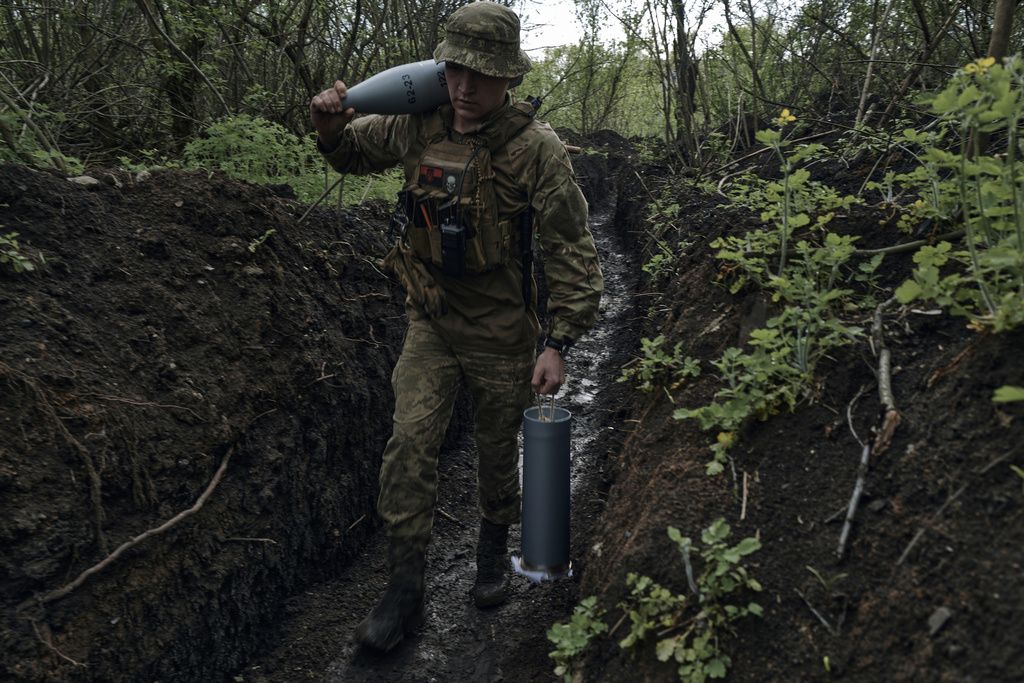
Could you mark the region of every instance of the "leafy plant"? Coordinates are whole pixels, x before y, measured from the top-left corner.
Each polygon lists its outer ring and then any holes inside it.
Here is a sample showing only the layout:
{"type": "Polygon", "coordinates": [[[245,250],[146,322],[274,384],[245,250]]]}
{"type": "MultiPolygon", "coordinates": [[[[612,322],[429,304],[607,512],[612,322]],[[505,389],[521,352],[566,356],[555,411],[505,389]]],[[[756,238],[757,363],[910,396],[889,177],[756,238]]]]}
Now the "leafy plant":
{"type": "MultiPolygon", "coordinates": [[[[245,113],[222,119],[209,126],[204,137],[190,142],[185,148],[183,158],[186,167],[221,170],[233,177],[251,182],[265,184],[288,184],[294,188],[299,199],[306,202],[314,202],[330,184],[325,182],[324,163],[316,151],[312,140],[297,137],[278,124],[245,113]]],[[[401,186],[400,170],[382,174],[346,177],[345,194],[347,203],[355,203],[369,197],[392,200],[401,186]]]]}
{"type": "Polygon", "coordinates": [[[854,237],[827,233],[820,247],[801,239],[795,246],[795,256],[781,276],[768,275],[768,264],[765,257],[729,252],[733,261],[742,265],[748,274],[765,275],[764,283],[774,301],[783,304],[781,312],[767,321],[765,327],[750,332],[750,352],[734,347],[726,350],[721,358],[711,364],[718,370],[723,382],[712,403],[701,407],[676,409],[675,419],[697,419],[702,429],[720,432],[710,447],[713,457],[706,467],[708,475],[721,474],[740,426],[749,418],[765,419],[783,409],[792,410],[812,385],[816,366],[829,351],[852,342],[861,334],[862,329],[844,324],[837,314],[845,308],[863,306],[867,300],[855,302],[853,289],[842,286],[850,279],[868,280],[881,261],[878,257],[862,264],[856,272],[847,273],[843,270],[854,254],[854,237]]]}
{"type": "MultiPolygon", "coordinates": [[[[692,595],[676,594],[648,577],[631,572],[626,576],[630,594],[618,607],[623,610],[623,619],[629,618],[630,630],[619,642],[619,648],[631,650],[654,634],[658,639],[655,650],[659,662],[675,661],[678,679],[685,683],[704,683],[707,679],[724,678],[732,660],[722,649],[720,640],[724,634],[732,632],[734,622],[751,615],[762,616],[764,611],[758,603],[736,599],[739,592],[747,590],[760,592],[762,587],[743,566],[744,558],[760,549],[761,545],[757,538],[749,537],[732,546],[727,542],[732,530],[723,518],[718,518],[701,533],[703,569],[695,580],[691,558],[695,545],[675,527],[667,527],[668,536],[677,546],[692,595]]],[[[595,597],[588,597],[577,606],[568,624],[554,624],[548,632],[548,639],[557,646],[549,655],[558,665],[554,671],[567,683],[573,679],[572,665],[595,638],[608,630],[601,618],[605,612],[599,608],[595,597]]]]}
{"type": "Polygon", "coordinates": [[[261,236],[252,240],[248,245],[248,249],[251,253],[255,253],[260,246],[265,243],[267,239],[277,232],[275,228],[269,228],[261,236]]]}
{"type": "Polygon", "coordinates": [[[1024,387],[1009,385],[1005,385],[995,390],[991,401],[998,403],[1004,403],[1024,401],[1024,387]]]}
{"type": "Polygon", "coordinates": [[[608,630],[607,625],[600,619],[606,612],[598,606],[596,597],[592,596],[585,599],[575,607],[574,612],[569,622],[565,624],[555,624],[547,631],[547,638],[557,647],[548,655],[556,662],[555,675],[561,677],[565,683],[571,683],[574,674],[573,665],[576,660],[585,650],[592,639],[608,630]]]}
{"type": "Polygon", "coordinates": [[[620,643],[620,647],[627,649],[634,646],[654,631],[660,639],[656,645],[656,657],[663,662],[671,660],[678,664],[677,673],[679,680],[688,683],[702,683],[708,679],[725,677],[732,660],[721,648],[720,638],[727,632],[731,632],[733,622],[750,615],[762,616],[763,610],[757,602],[734,601],[733,595],[745,588],[758,592],[763,589],[742,564],[743,558],[760,549],[761,543],[755,538],[749,537],[730,547],[727,541],[732,529],[720,517],[703,531],[701,556],[704,561],[703,570],[694,583],[690,557],[693,547],[692,540],[673,527],[668,527],[668,536],[677,545],[695,596],[675,595],[647,577],[630,574],[626,580],[633,588],[630,599],[621,605],[631,620],[631,631],[620,643]]]}
{"type": "Polygon", "coordinates": [[[914,256],[916,267],[912,277],[897,288],[896,295],[903,304],[919,299],[934,301],[954,314],[969,317],[971,327],[978,330],[1007,331],[1024,323],[1024,173],[1018,129],[1024,114],[1024,61],[1018,55],[999,65],[990,57],[967,64],[931,102],[932,109],[960,141],[959,153],[928,146],[923,155],[932,166],[949,174],[948,186],[956,188],[956,193],[934,191],[936,211],[946,208],[952,195],[965,232],[965,249],[955,249],[948,241],[924,247],[914,256]],[[982,136],[1004,131],[1007,139],[1004,155],[996,156],[972,154],[971,145],[982,136]]]}
{"type": "Polygon", "coordinates": [[[31,258],[22,253],[20,245],[16,239],[19,233],[15,232],[10,232],[5,234],[0,234],[0,265],[5,265],[9,267],[16,273],[29,272],[35,270],[35,266],[31,258]]]}
{"type": "Polygon", "coordinates": [[[635,381],[640,391],[649,392],[653,390],[662,382],[669,382],[669,388],[675,388],[687,377],[697,377],[700,373],[699,361],[691,357],[681,357],[681,342],[674,346],[670,354],[661,348],[666,342],[664,335],[659,335],[653,339],[645,338],[641,339],[642,355],[626,364],[618,380],[620,382],[635,381]]]}

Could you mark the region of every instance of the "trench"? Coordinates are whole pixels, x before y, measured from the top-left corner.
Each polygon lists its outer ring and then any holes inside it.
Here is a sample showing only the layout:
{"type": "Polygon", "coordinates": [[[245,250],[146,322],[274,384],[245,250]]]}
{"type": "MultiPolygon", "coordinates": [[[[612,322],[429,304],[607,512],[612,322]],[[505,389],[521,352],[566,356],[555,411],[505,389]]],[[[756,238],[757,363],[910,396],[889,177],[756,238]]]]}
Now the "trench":
{"type": "MultiPolygon", "coordinates": [[[[387,544],[382,528],[376,531],[360,553],[333,579],[312,587],[288,600],[284,616],[264,638],[268,646],[235,675],[235,680],[263,682],[314,678],[329,681],[526,681],[549,675],[552,669],[546,632],[552,623],[567,617],[578,599],[579,570],[574,579],[538,584],[513,575],[510,601],[492,611],[475,608],[469,594],[475,575],[475,548],[479,516],[476,505],[476,456],[470,435],[443,449],[439,459],[439,496],[432,541],[428,551],[424,626],[386,655],[365,651],[353,640],[352,631],[384,591],[387,578],[387,544]]],[[[624,412],[615,380],[637,342],[630,321],[638,268],[624,235],[615,230],[616,196],[606,190],[606,196],[591,210],[590,225],[601,259],[606,284],[598,323],[573,349],[567,365],[567,377],[556,404],[573,412],[572,447],[572,552],[574,560],[581,558],[603,509],[604,461],[618,443],[624,412]]],[[[518,526],[511,528],[509,550],[516,554],[520,542],[518,526]]]]}

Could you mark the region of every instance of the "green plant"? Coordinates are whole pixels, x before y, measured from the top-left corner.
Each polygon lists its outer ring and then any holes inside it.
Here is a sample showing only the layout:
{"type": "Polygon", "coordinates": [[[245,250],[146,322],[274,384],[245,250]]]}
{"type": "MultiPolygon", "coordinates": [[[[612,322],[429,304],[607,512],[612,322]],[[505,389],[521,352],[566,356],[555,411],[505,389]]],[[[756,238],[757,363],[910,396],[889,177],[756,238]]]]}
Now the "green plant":
{"type": "Polygon", "coordinates": [[[1005,385],[996,389],[991,400],[997,403],[1007,403],[1011,402],[1024,401],[1024,387],[1009,385],[1005,385]]]}
{"type": "Polygon", "coordinates": [[[547,638],[557,647],[548,655],[556,662],[555,675],[561,677],[565,683],[572,681],[574,663],[587,647],[592,639],[608,630],[607,625],[600,619],[606,612],[598,606],[596,597],[591,595],[574,608],[574,613],[567,624],[555,624],[547,631],[547,638]]]}
{"type": "Polygon", "coordinates": [[[895,292],[902,304],[918,299],[934,301],[954,314],[969,317],[971,327],[978,330],[1006,331],[1024,323],[1024,167],[1018,130],[1024,111],[1024,61],[1018,55],[998,65],[992,57],[972,62],[958,72],[941,93],[931,99],[930,105],[947,129],[956,133],[961,145],[958,153],[932,146],[925,149],[923,156],[933,167],[950,175],[947,184],[937,186],[930,199],[936,211],[949,210],[950,197],[956,202],[955,214],[963,224],[965,249],[955,249],[948,241],[924,247],[915,255],[916,271],[895,292]],[[995,133],[1006,133],[1005,153],[998,156],[975,154],[971,148],[978,140],[995,133]]]}
{"type": "Polygon", "coordinates": [[[659,335],[653,339],[645,338],[641,339],[642,356],[631,361],[624,366],[621,374],[617,381],[624,382],[634,380],[641,391],[649,392],[655,389],[662,382],[669,382],[669,388],[675,388],[687,377],[697,377],[700,373],[699,361],[691,357],[681,357],[681,342],[674,346],[670,354],[661,348],[666,342],[664,335],[659,335]]]}
{"type": "Polygon", "coordinates": [[[260,246],[270,237],[276,233],[276,229],[270,228],[264,232],[261,236],[252,240],[248,245],[248,249],[251,253],[255,253],[260,246]]]}
{"type": "Polygon", "coordinates": [[[632,622],[630,633],[618,643],[624,650],[633,647],[653,632],[660,638],[656,645],[656,657],[663,662],[674,660],[679,680],[688,683],[702,683],[710,678],[724,678],[732,659],[722,650],[720,640],[724,633],[733,631],[732,623],[750,615],[762,616],[763,610],[757,602],[734,601],[734,595],[745,588],[759,593],[763,589],[743,565],[743,558],[760,549],[761,543],[755,538],[746,538],[731,547],[727,541],[732,529],[720,517],[703,531],[701,556],[704,562],[703,569],[694,583],[691,563],[692,541],[673,526],[667,529],[669,538],[677,544],[694,596],[676,595],[647,577],[630,574],[626,581],[632,588],[630,598],[621,605],[632,622]]]}
{"type": "Polygon", "coordinates": [[[1010,465],[1011,470],[1021,479],[1022,485],[1022,493],[1024,493],[1024,468],[1014,465],[1010,465]]]}
{"type": "MultiPolygon", "coordinates": [[[[302,202],[316,201],[331,183],[324,173],[324,164],[312,140],[297,137],[278,124],[246,114],[239,114],[213,123],[207,128],[205,136],[186,145],[183,156],[184,167],[220,170],[235,178],[262,184],[289,184],[302,202]]],[[[362,176],[346,176],[344,187],[345,203],[353,204],[368,198],[392,200],[402,184],[401,171],[396,169],[385,173],[362,176]]],[[[123,157],[121,161],[125,166],[134,170],[149,167],[155,159],[151,151],[143,150],[143,163],[136,164],[123,157]]]]}
{"type": "Polygon", "coordinates": [[[4,234],[0,234],[0,265],[7,265],[16,273],[29,272],[35,270],[35,266],[31,258],[22,253],[22,249],[16,239],[18,235],[17,231],[4,234]]]}
{"type": "MultiPolygon", "coordinates": [[[[861,333],[862,329],[843,323],[838,314],[848,307],[859,308],[870,298],[856,302],[852,288],[841,286],[851,279],[868,280],[882,260],[876,257],[862,264],[856,272],[847,274],[844,270],[854,253],[854,237],[827,233],[820,247],[801,239],[796,243],[793,260],[781,275],[765,277],[764,283],[774,301],[784,304],[779,314],[769,319],[763,328],[751,331],[749,352],[735,347],[726,350],[720,359],[712,362],[723,380],[723,386],[716,392],[713,403],[695,408],[679,408],[674,413],[675,419],[697,419],[702,429],[719,431],[716,441],[709,446],[713,457],[706,467],[709,476],[723,472],[730,448],[736,443],[735,436],[743,422],[750,418],[765,419],[783,409],[792,410],[813,384],[814,372],[819,361],[835,348],[852,343],[861,333]]],[[[749,273],[766,274],[769,267],[764,257],[732,252],[729,257],[749,273]]]]}

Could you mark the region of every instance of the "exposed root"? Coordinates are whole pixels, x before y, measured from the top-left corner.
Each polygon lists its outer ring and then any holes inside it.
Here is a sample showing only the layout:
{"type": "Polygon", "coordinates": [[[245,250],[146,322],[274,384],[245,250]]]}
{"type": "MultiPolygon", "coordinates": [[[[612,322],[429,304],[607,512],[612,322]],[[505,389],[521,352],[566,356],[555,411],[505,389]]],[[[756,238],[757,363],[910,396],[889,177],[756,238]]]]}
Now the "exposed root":
{"type": "Polygon", "coordinates": [[[66,442],[73,447],[83,462],[89,479],[90,497],[93,509],[93,523],[95,539],[102,553],[108,553],[109,551],[103,528],[104,514],[101,491],[101,480],[89,450],[71,434],[57,414],[47,395],[47,391],[32,378],[17,370],[5,364],[0,361],[0,374],[11,376],[18,379],[36,395],[39,405],[50,419],[66,442]]]}
{"type": "Polygon", "coordinates": [[[38,641],[59,657],[76,667],[81,668],[87,668],[88,665],[77,661],[66,655],[53,645],[52,641],[52,637],[47,631],[47,638],[43,637],[34,619],[31,624],[38,641]]]}
{"type": "Polygon", "coordinates": [[[124,552],[147,539],[165,532],[201,509],[221,480],[234,450],[233,446],[228,449],[208,486],[193,506],[179,513],[159,526],[148,530],[125,542],[101,561],[80,573],[76,579],[64,586],[38,598],[30,598],[17,606],[17,611],[21,611],[29,606],[45,604],[63,598],[83,584],[90,576],[102,570],[117,560],[124,552]]]}

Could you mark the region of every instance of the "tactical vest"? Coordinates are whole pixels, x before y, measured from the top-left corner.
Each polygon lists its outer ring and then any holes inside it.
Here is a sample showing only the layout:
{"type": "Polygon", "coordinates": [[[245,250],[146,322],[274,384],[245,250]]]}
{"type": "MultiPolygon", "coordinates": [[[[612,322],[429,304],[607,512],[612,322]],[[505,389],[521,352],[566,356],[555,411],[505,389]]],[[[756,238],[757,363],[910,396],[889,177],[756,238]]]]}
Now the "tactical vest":
{"type": "Polygon", "coordinates": [[[418,258],[437,266],[448,276],[459,277],[465,274],[480,274],[510,263],[516,217],[500,218],[494,184],[493,156],[533,121],[536,109],[528,101],[508,107],[498,121],[490,122],[484,134],[464,137],[447,130],[440,116],[432,117],[426,131],[427,143],[402,193],[407,217],[406,240],[418,258]]]}

